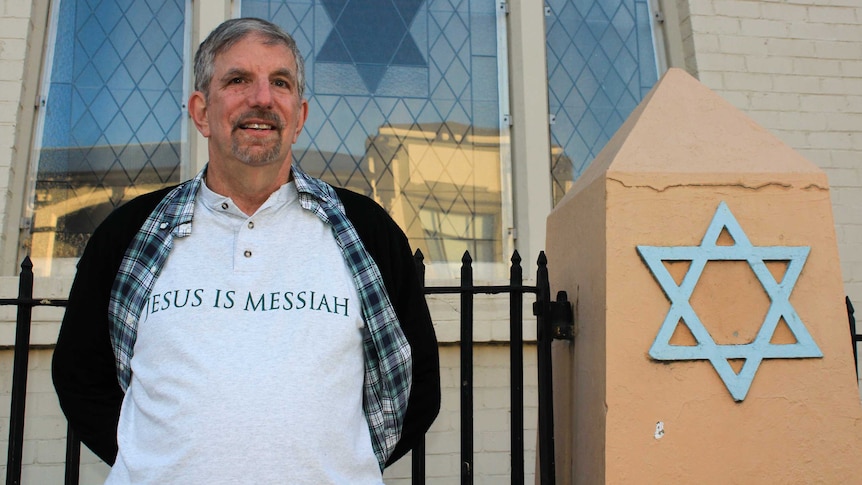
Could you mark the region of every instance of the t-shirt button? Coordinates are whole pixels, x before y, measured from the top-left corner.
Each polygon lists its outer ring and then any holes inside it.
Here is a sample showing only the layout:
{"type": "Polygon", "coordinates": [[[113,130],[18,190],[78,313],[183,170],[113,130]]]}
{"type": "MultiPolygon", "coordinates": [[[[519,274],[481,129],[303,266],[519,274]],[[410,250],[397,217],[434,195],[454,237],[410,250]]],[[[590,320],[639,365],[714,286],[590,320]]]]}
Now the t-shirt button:
{"type": "Polygon", "coordinates": [[[221,205],[221,207],[223,210],[227,210],[229,207],[228,203],[227,202],[223,202],[221,205]]]}
{"type": "Polygon", "coordinates": [[[254,223],[253,221],[249,221],[248,223],[248,227],[249,229],[253,229],[254,227],[254,223]]]}
{"type": "Polygon", "coordinates": [[[246,250],[244,251],[244,255],[246,258],[250,258],[252,256],[252,252],[250,250],[246,250]]]}

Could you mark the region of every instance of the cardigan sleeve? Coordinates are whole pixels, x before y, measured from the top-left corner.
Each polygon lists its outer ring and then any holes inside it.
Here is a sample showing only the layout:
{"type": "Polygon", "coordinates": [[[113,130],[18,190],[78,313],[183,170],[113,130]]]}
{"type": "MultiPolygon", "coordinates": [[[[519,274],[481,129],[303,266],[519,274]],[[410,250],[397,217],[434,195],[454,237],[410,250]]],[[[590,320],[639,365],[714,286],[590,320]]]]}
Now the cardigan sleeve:
{"type": "Polygon", "coordinates": [[[348,217],[380,270],[388,293],[405,336],[411,348],[413,366],[411,391],[400,440],[386,464],[391,465],[414,447],[428,430],[439,412],[441,399],[439,355],[436,336],[410,247],[406,237],[399,227],[379,205],[367,198],[343,189],[335,189],[345,206],[348,217]]]}
{"type": "Polygon", "coordinates": [[[439,355],[436,337],[427,305],[417,274],[413,257],[405,236],[399,232],[398,252],[392,255],[388,265],[393,272],[391,276],[393,283],[390,294],[404,334],[411,347],[413,366],[413,375],[411,391],[400,441],[386,463],[390,465],[399,459],[417,444],[424,436],[438,414],[441,400],[439,355]]]}
{"type": "Polygon", "coordinates": [[[103,460],[112,465],[117,453],[116,431],[123,394],[118,382],[110,340],[107,308],[112,281],[109,258],[104,256],[110,249],[109,243],[98,230],[90,240],[78,264],[78,269],[70,294],[54,353],[52,365],[53,380],[61,407],[71,427],[81,441],[103,460]]]}
{"type": "Polygon", "coordinates": [[[113,212],[96,230],[90,239],[77,266],[77,270],[57,340],[52,363],[52,377],[61,408],[76,436],[100,458],[112,465],[117,455],[117,427],[121,405],[124,395],[118,381],[114,354],[111,346],[108,313],[108,304],[113,283],[121,260],[129,243],[146,217],[166,191],[165,190],[139,197],[113,212]]]}

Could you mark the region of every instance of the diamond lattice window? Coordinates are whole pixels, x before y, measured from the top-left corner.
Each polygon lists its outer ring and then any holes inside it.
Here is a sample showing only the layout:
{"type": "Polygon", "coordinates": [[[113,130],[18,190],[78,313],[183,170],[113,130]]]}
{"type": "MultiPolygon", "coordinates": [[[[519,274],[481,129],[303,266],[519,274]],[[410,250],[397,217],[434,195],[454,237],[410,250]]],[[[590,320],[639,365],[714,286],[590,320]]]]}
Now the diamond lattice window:
{"type": "Polygon", "coordinates": [[[495,269],[503,259],[500,110],[496,5],[494,1],[358,0],[287,1],[279,0],[243,0],[242,15],[270,19],[292,34],[306,58],[309,119],[293,153],[303,170],[326,181],[368,195],[384,206],[410,238],[411,245],[425,253],[430,278],[455,276],[464,250],[470,250],[479,272],[483,266],[495,269]]]}
{"type": "Polygon", "coordinates": [[[58,275],[70,269],[95,228],[112,209],[135,196],[179,181],[182,152],[184,73],[185,0],[63,0],[56,15],[55,38],[45,109],[41,116],[41,137],[34,183],[32,231],[28,249],[34,259],[42,260],[35,266],[42,271],[58,275]]]}
{"type": "Polygon", "coordinates": [[[546,32],[549,108],[554,121],[551,127],[552,151],[551,155],[554,201],[558,202],[572,184],[601,150],[657,80],[656,60],[650,23],[652,18],[647,0],[547,0],[546,32]]]}

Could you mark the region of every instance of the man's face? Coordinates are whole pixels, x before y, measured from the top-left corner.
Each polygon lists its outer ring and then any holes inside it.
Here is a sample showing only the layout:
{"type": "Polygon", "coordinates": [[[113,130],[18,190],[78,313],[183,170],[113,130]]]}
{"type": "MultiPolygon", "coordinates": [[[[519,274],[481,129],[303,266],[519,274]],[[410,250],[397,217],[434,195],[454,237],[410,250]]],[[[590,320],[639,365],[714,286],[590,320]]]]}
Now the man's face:
{"type": "Polygon", "coordinates": [[[210,162],[227,167],[236,162],[251,166],[278,165],[291,164],[291,145],[296,142],[307,115],[307,101],[299,98],[296,80],[296,63],[292,52],[282,44],[266,45],[261,37],[251,34],[216,56],[208,97],[196,91],[190,99],[190,111],[198,129],[209,141],[210,162]]]}

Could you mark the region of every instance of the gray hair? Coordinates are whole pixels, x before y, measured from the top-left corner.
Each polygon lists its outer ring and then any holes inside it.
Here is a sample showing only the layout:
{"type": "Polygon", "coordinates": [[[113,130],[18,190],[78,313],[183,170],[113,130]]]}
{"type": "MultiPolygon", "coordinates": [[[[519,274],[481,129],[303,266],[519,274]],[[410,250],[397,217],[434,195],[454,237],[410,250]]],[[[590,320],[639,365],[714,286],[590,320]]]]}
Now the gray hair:
{"type": "Polygon", "coordinates": [[[195,90],[200,91],[208,98],[210,84],[214,73],[214,65],[216,56],[222,53],[249,35],[257,35],[262,37],[266,45],[284,44],[294,55],[297,69],[296,80],[299,98],[302,99],[305,88],[305,80],[304,61],[294,39],[278,26],[268,21],[256,18],[238,18],[225,21],[212,31],[200,45],[194,60],[195,90]]]}

